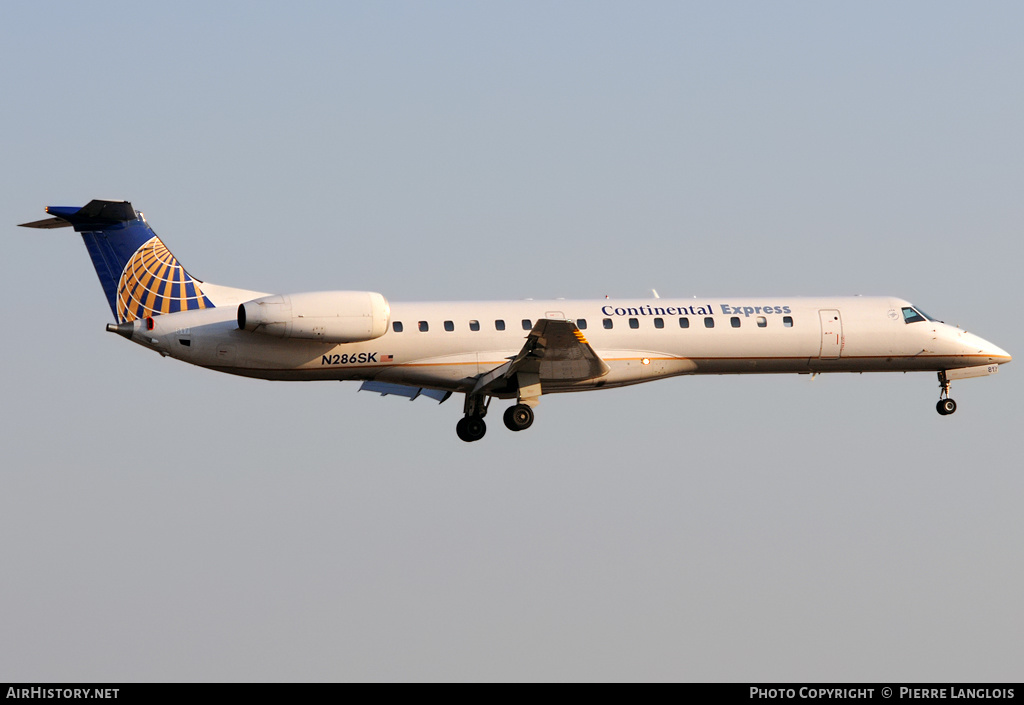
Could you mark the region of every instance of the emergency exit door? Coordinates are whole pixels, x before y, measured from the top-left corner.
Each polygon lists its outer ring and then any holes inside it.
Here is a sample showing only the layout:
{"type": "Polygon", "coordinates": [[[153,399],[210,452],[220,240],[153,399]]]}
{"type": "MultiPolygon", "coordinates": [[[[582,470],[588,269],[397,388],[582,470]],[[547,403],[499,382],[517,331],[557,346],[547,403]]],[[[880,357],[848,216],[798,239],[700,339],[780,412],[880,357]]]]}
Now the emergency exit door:
{"type": "Polygon", "coordinates": [[[838,359],[841,354],[844,342],[843,337],[842,324],[839,310],[819,310],[821,326],[821,347],[819,357],[823,359],[838,359]]]}

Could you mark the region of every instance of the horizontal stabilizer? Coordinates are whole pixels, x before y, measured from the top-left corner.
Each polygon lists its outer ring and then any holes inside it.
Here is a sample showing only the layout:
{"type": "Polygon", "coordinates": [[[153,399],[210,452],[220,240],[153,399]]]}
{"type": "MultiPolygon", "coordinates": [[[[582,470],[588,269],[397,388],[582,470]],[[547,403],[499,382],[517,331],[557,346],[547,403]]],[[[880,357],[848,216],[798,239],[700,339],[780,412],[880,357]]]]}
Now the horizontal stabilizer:
{"type": "Polygon", "coordinates": [[[134,221],[139,219],[131,203],[124,201],[107,201],[98,199],[91,201],[83,207],[51,206],[46,208],[46,212],[55,217],[20,225],[26,227],[45,229],[73,226],[79,231],[88,230],[101,230],[112,225],[134,221]]]}
{"type": "Polygon", "coordinates": [[[451,396],[452,392],[424,388],[406,385],[371,380],[363,382],[358,391],[369,391],[378,393],[384,396],[392,395],[401,396],[414,400],[420,396],[425,396],[436,400],[441,403],[451,396]]]}
{"type": "Polygon", "coordinates": [[[43,220],[20,224],[19,227],[24,227],[40,229],[50,229],[67,227],[71,227],[72,224],[66,220],[56,217],[43,220]]]}

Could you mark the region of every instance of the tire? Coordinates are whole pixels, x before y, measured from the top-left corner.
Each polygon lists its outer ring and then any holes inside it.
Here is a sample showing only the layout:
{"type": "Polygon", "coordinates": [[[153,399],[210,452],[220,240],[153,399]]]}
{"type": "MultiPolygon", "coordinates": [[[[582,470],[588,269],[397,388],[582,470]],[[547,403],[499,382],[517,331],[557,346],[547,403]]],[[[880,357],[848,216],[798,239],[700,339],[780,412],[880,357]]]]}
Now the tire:
{"type": "Polygon", "coordinates": [[[951,399],[947,398],[939,400],[936,407],[939,414],[942,415],[949,415],[954,413],[957,408],[956,402],[951,399]]]}
{"type": "Polygon", "coordinates": [[[486,434],[486,425],[482,418],[478,416],[469,416],[462,419],[457,423],[456,430],[458,437],[465,442],[474,442],[479,440],[486,434]]]}
{"type": "Polygon", "coordinates": [[[530,406],[523,404],[517,404],[505,410],[503,420],[507,428],[515,432],[521,431],[530,427],[534,420],[534,412],[530,406]]]}

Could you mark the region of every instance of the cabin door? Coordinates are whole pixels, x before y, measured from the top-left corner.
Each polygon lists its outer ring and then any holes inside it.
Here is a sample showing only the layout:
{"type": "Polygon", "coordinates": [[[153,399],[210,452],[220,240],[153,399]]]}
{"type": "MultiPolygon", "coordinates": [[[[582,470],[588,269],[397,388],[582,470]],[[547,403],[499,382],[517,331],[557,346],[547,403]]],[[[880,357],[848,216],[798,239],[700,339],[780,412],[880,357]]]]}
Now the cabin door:
{"type": "Polygon", "coordinates": [[[839,310],[819,310],[821,326],[821,346],[819,358],[824,359],[839,359],[844,343],[841,318],[839,310]]]}

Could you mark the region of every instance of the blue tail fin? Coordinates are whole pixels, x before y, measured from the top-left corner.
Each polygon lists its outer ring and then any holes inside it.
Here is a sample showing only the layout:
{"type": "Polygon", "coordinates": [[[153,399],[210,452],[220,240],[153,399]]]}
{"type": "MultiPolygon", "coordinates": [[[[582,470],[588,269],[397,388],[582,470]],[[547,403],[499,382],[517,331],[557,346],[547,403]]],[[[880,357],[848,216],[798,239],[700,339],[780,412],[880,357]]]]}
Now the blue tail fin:
{"type": "Polygon", "coordinates": [[[212,308],[214,304],[201,292],[201,283],[188,274],[129,202],[93,200],[83,207],[47,207],[47,212],[54,218],[24,224],[25,227],[46,228],[73,226],[82,236],[116,320],[121,322],[185,310],[212,308]]]}

